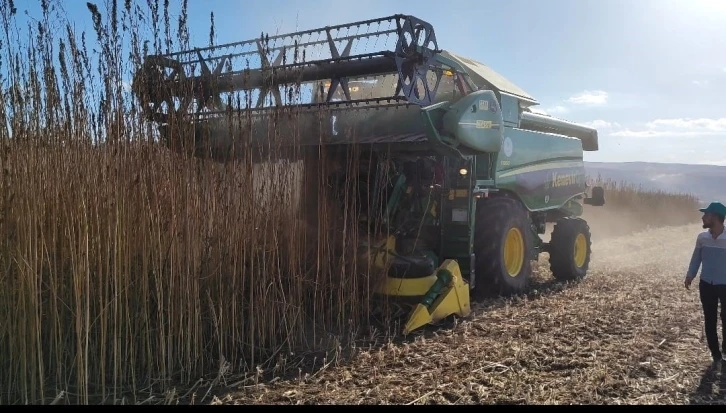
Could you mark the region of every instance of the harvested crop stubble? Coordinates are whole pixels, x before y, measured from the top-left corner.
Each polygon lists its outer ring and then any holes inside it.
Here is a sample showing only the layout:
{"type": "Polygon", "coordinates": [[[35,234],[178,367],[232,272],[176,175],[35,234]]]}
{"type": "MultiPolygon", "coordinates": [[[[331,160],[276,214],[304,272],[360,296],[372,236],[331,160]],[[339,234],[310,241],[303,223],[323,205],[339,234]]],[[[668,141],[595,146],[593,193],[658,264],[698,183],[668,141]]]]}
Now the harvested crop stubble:
{"type": "Polygon", "coordinates": [[[409,340],[359,351],[350,362],[326,369],[305,380],[279,381],[272,385],[259,384],[215,398],[215,403],[410,403],[465,404],[469,403],[600,404],[705,403],[717,400],[707,382],[698,386],[709,360],[701,333],[701,316],[697,293],[683,289],[682,276],[699,226],[686,226],[647,231],[631,236],[602,241],[594,246],[592,275],[579,284],[565,287],[552,283],[544,255],[540,261],[535,284],[530,296],[515,300],[494,299],[477,308],[472,317],[454,326],[433,327],[409,340]]]}

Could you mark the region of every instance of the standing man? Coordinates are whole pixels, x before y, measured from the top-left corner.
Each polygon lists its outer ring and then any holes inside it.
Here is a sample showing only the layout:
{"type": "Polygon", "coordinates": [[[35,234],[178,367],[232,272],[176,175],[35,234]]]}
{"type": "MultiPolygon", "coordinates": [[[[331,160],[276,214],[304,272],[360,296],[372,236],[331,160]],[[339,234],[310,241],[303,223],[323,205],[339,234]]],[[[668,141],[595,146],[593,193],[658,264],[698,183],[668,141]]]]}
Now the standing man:
{"type": "Polygon", "coordinates": [[[695,248],[688,269],[685,281],[685,287],[689,289],[692,281],[696,276],[701,266],[699,290],[704,316],[704,323],[708,346],[715,364],[723,359],[723,353],[726,353],[726,233],[724,233],[724,222],[726,215],[726,206],[719,202],[713,202],[706,208],[698,210],[704,213],[702,218],[703,228],[708,230],[698,235],[695,248]],[[719,300],[721,304],[720,316],[722,324],[723,346],[719,346],[719,342],[717,334],[717,317],[719,300]]]}

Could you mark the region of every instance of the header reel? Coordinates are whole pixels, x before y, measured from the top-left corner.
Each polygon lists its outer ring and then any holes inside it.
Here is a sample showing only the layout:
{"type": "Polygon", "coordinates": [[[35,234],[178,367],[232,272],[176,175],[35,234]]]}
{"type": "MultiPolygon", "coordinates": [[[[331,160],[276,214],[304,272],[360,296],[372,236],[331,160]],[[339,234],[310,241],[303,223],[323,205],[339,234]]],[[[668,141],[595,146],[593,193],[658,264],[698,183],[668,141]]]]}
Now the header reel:
{"type": "Polygon", "coordinates": [[[443,71],[434,58],[439,51],[433,27],[428,23],[412,16],[395,15],[389,17],[274,36],[264,35],[257,39],[148,57],[134,77],[133,91],[141,101],[145,118],[162,126],[176,122],[193,123],[211,120],[234,111],[252,115],[276,108],[307,110],[334,106],[360,109],[375,108],[385,105],[427,105],[433,103],[443,71]],[[348,82],[352,79],[386,76],[396,75],[395,90],[369,96],[352,92],[348,82]]]}

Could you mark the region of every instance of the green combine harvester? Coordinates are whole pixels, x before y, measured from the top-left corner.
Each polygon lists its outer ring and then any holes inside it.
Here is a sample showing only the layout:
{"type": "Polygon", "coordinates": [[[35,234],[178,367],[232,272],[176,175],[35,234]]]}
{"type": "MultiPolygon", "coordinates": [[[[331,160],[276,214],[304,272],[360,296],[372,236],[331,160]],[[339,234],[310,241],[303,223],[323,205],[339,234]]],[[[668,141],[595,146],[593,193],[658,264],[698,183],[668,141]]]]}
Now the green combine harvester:
{"type": "Polygon", "coordinates": [[[518,294],[526,290],[532,271],[531,262],[547,251],[553,275],[557,280],[575,280],[586,276],[591,254],[590,229],[582,218],[583,204],[604,205],[603,188],[593,187],[589,197],[582,152],[599,150],[597,130],[530,111],[539,102],[484,64],[439,48],[432,25],[411,15],[394,16],[149,57],[137,74],[133,86],[148,119],[158,124],[161,140],[173,150],[222,161],[252,154],[261,159],[275,147],[275,153],[328,153],[344,158],[354,146],[362,160],[358,179],[373,199],[362,208],[360,221],[386,228],[375,262],[389,274],[379,293],[415,300],[404,333],[453,314],[466,317],[470,312],[470,295],[477,299],[489,294],[518,294]],[[547,223],[555,223],[549,244],[542,241],[547,223]]]}

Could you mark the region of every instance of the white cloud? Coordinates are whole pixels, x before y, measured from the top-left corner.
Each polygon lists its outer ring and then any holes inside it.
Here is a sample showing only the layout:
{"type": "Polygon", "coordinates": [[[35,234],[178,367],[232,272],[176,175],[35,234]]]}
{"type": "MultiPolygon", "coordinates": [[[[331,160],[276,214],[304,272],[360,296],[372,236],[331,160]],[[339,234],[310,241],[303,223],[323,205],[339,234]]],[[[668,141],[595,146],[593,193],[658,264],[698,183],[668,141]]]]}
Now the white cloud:
{"type": "Polygon", "coordinates": [[[593,120],[595,121],[587,122],[580,122],[585,126],[587,126],[596,129],[600,130],[605,129],[613,129],[620,128],[619,124],[615,122],[611,122],[603,120],[593,120]]]}
{"type": "Polygon", "coordinates": [[[607,103],[608,97],[608,93],[604,91],[596,90],[598,91],[585,91],[579,94],[570,97],[567,101],[568,102],[580,105],[601,105],[607,103]]]}
{"type": "Polygon", "coordinates": [[[713,119],[705,118],[692,119],[690,118],[675,118],[671,119],[657,119],[650,122],[646,123],[644,128],[638,130],[624,129],[610,134],[615,136],[641,138],[675,136],[687,137],[694,136],[717,135],[726,135],[726,118],[713,119]]]}
{"type": "Polygon", "coordinates": [[[595,91],[584,91],[571,97],[565,101],[551,107],[545,108],[530,108],[533,112],[546,115],[564,115],[571,112],[574,106],[598,106],[607,103],[609,97],[608,92],[597,90],[595,91]]]}
{"type": "Polygon", "coordinates": [[[726,118],[713,119],[705,118],[692,119],[688,118],[675,118],[673,119],[658,119],[646,124],[647,128],[672,128],[707,131],[712,132],[726,132],[726,118]]]}
{"type": "Polygon", "coordinates": [[[637,130],[625,129],[620,131],[612,133],[611,136],[622,137],[644,138],[653,137],[664,136],[663,132],[650,130],[637,130]]]}
{"type": "Polygon", "coordinates": [[[566,107],[559,105],[547,109],[535,107],[530,107],[530,110],[534,113],[543,115],[562,114],[566,113],[569,111],[566,107]]]}
{"type": "Polygon", "coordinates": [[[560,105],[558,105],[548,109],[548,112],[552,114],[562,114],[567,113],[569,112],[568,108],[565,107],[560,105]]]}
{"type": "Polygon", "coordinates": [[[710,83],[709,82],[708,80],[701,81],[697,80],[693,80],[692,83],[697,86],[702,87],[702,86],[706,86],[710,83]]]}

